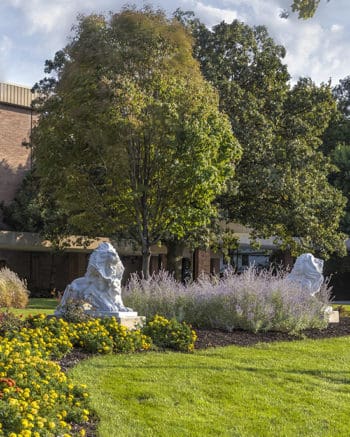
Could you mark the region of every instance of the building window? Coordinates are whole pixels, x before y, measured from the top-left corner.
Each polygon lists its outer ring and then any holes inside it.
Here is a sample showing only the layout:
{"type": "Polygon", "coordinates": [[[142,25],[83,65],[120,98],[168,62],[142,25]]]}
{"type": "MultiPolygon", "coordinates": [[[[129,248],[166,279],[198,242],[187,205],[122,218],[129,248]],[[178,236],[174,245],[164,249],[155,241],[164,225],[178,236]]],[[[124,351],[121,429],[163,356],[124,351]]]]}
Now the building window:
{"type": "Polygon", "coordinates": [[[249,265],[249,255],[247,254],[242,254],[242,267],[248,267],[249,265]]]}

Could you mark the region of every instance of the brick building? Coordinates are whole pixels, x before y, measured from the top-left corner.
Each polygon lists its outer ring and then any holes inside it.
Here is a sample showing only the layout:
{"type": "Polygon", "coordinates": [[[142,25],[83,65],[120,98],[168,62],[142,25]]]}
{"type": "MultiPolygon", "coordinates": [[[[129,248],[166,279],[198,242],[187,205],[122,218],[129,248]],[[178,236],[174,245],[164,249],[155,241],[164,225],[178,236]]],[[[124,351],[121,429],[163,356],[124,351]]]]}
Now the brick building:
{"type": "Polygon", "coordinates": [[[22,144],[29,142],[33,121],[33,113],[31,106],[33,95],[28,88],[12,85],[0,83],[0,201],[7,203],[11,201],[19,187],[24,175],[29,169],[31,165],[31,157],[30,150],[22,144]]]}

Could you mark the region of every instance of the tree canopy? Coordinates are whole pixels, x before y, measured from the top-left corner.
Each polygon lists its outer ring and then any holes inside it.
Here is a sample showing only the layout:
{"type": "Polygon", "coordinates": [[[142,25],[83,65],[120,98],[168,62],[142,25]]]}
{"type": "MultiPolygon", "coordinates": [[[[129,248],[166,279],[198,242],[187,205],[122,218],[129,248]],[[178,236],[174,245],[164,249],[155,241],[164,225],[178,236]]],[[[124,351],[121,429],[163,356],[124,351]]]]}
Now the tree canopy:
{"type": "Polygon", "coordinates": [[[333,90],[333,94],[337,102],[338,111],[332,117],[329,125],[323,137],[322,151],[331,158],[332,163],[336,166],[329,179],[332,185],[341,190],[347,199],[346,212],[341,222],[341,229],[348,235],[350,235],[350,77],[345,77],[333,90]]]}
{"type": "MultiPolygon", "coordinates": [[[[292,12],[294,12],[298,14],[298,18],[300,19],[304,19],[305,20],[313,17],[320,3],[320,0],[293,0],[291,7],[292,12]]],[[[282,12],[282,17],[286,18],[290,14],[286,10],[282,12]]],[[[325,0],[328,2],[331,0],[325,0]]]]}
{"type": "Polygon", "coordinates": [[[345,237],[339,230],[339,222],[342,215],[345,201],[340,192],[328,183],[328,175],[333,170],[330,159],[324,156],[320,149],[322,135],[336,109],[330,86],[325,83],[318,87],[309,79],[301,79],[293,88],[289,84],[289,74],[283,62],[285,50],[270,38],[265,27],[260,26],[252,28],[235,20],[230,24],[222,22],[209,30],[200,22],[187,14],[177,11],[177,15],[192,31],[195,41],[194,53],[201,64],[203,75],[218,89],[220,96],[220,108],[229,116],[233,130],[243,149],[243,156],[236,169],[236,180],[239,186],[233,186],[230,192],[221,196],[221,203],[229,219],[246,225],[253,229],[253,237],[277,236],[280,246],[291,248],[296,254],[306,250],[327,256],[334,251],[344,254],[345,247],[344,243],[345,237]]]}
{"type": "Polygon", "coordinates": [[[63,211],[59,209],[57,204],[49,193],[43,194],[40,190],[40,182],[34,171],[30,170],[24,178],[19,188],[13,201],[9,205],[0,204],[0,208],[3,214],[3,221],[12,229],[16,231],[25,232],[43,233],[52,240],[55,240],[55,236],[64,231],[66,224],[66,218],[63,211]]]}
{"type": "Polygon", "coordinates": [[[240,156],[240,147],[233,135],[228,118],[218,110],[218,97],[212,86],[202,77],[198,63],[193,59],[191,39],[179,21],[167,19],[163,13],[146,8],[142,11],[130,8],[109,16],[95,15],[80,17],[71,42],[50,61],[46,62],[46,72],[51,75],[37,84],[42,96],[37,102],[36,107],[40,114],[39,122],[33,133],[34,156],[38,174],[41,178],[44,189],[49,189],[61,208],[67,213],[69,228],[87,235],[131,236],[142,248],[144,275],[148,275],[151,245],[171,236],[181,238],[188,232],[206,226],[218,212],[213,200],[226,189],[226,182],[233,176],[235,164],[240,156]]]}

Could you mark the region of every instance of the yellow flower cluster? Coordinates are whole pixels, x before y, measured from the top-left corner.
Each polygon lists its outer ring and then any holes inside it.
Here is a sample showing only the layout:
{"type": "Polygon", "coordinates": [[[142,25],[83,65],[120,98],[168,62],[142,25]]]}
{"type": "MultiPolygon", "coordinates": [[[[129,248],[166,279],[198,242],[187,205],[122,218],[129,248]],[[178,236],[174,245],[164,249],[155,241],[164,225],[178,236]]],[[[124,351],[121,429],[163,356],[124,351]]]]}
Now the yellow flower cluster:
{"type": "Polygon", "coordinates": [[[44,344],[36,337],[32,342],[27,338],[28,332],[19,332],[18,337],[10,338],[0,338],[0,436],[25,437],[35,437],[64,435],[68,436],[71,428],[70,422],[80,423],[88,419],[89,413],[87,409],[87,394],[84,387],[73,385],[60,369],[59,365],[44,358],[47,354],[44,350],[44,344]]]}
{"type": "Polygon", "coordinates": [[[73,345],[70,339],[70,327],[66,322],[61,319],[57,321],[51,318],[46,326],[31,328],[24,327],[18,332],[12,332],[6,335],[7,337],[19,340],[22,344],[26,344],[36,351],[37,354],[44,358],[59,358],[66,354],[70,350],[72,349],[73,345]],[[52,329],[55,323],[59,330],[52,329]],[[50,323],[52,319],[53,323],[50,323]]]}
{"type": "MultiPolygon", "coordinates": [[[[43,315],[37,315],[26,320],[25,326],[18,330],[8,330],[0,340],[0,436],[31,437],[70,436],[71,423],[84,423],[90,418],[87,408],[88,395],[82,386],[73,385],[57,364],[49,360],[60,358],[74,347],[96,353],[129,352],[150,350],[153,337],[156,344],[165,341],[165,346],[185,351],[192,351],[196,334],[186,325],[157,316],[145,328],[130,330],[120,325],[115,318],[95,319],[77,323],[68,323],[62,319],[48,318],[43,315]]],[[[84,436],[84,429],[79,434],[84,436]]]]}
{"type": "Polygon", "coordinates": [[[195,331],[191,329],[191,327],[184,322],[179,322],[175,319],[169,320],[164,317],[156,314],[148,323],[144,330],[143,330],[145,334],[151,337],[155,345],[161,348],[168,348],[186,352],[193,352],[195,342],[197,338],[195,331]]]}
{"type": "Polygon", "coordinates": [[[125,327],[120,325],[115,318],[95,319],[77,323],[68,323],[62,319],[51,318],[46,320],[44,315],[32,317],[30,321],[32,328],[22,330],[20,335],[23,341],[30,341],[36,347],[41,349],[44,342],[47,351],[51,357],[58,358],[63,355],[72,347],[77,347],[89,352],[105,354],[115,352],[131,352],[143,350],[148,350],[151,346],[151,340],[144,335],[140,330],[130,330],[125,327]],[[38,335],[42,340],[36,341],[38,335]]]}

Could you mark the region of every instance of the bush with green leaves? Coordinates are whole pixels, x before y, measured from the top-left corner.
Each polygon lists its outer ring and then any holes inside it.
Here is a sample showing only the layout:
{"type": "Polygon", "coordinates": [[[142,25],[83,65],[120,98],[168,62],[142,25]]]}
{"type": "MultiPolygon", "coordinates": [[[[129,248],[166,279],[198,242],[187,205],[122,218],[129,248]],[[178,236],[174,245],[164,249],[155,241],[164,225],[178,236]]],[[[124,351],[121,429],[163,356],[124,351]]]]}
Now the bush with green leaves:
{"type": "Polygon", "coordinates": [[[85,311],[86,308],[92,306],[83,300],[68,300],[65,305],[61,309],[61,313],[63,318],[68,322],[74,323],[85,322],[93,318],[85,311]]]}
{"type": "Polygon", "coordinates": [[[152,340],[144,335],[140,329],[130,330],[118,323],[117,319],[113,317],[99,318],[94,318],[90,317],[86,320],[77,323],[69,322],[62,318],[53,317],[49,318],[42,315],[38,315],[27,318],[27,327],[18,333],[17,336],[27,336],[30,331],[31,337],[35,338],[38,330],[43,338],[46,338],[47,345],[51,347],[50,354],[58,359],[60,351],[64,353],[68,352],[70,348],[75,347],[79,348],[86,352],[104,354],[126,352],[132,352],[148,350],[151,346],[152,340]]]}
{"type": "Polygon", "coordinates": [[[254,332],[271,330],[287,332],[294,334],[309,328],[324,329],[328,324],[324,311],[330,300],[330,289],[327,282],[323,284],[319,293],[315,296],[311,296],[309,291],[286,278],[286,272],[258,271],[252,268],[239,275],[229,272],[222,278],[205,276],[192,283],[185,285],[178,282],[170,275],[164,272],[147,279],[140,278],[134,275],[124,289],[123,298],[125,303],[150,319],[158,314],[169,319],[175,318],[180,321],[185,321],[196,327],[220,329],[231,331],[235,329],[242,329],[254,332]]]}
{"type": "Polygon", "coordinates": [[[146,323],[143,329],[143,333],[152,338],[153,343],[158,347],[164,349],[172,349],[184,352],[192,352],[194,349],[194,345],[197,337],[195,331],[193,331],[189,325],[184,322],[180,322],[175,319],[169,320],[162,316],[156,315],[146,323]]]}
{"type": "Polygon", "coordinates": [[[150,349],[152,343],[152,339],[144,333],[142,329],[135,329],[131,330],[122,325],[117,322],[116,318],[112,317],[100,319],[99,324],[104,327],[108,333],[113,343],[113,352],[129,352],[144,351],[150,349]]]}
{"type": "Polygon", "coordinates": [[[0,335],[2,335],[9,331],[16,331],[16,332],[22,328],[25,324],[26,323],[22,316],[18,316],[13,313],[7,309],[4,311],[0,311],[0,335]]]}
{"type": "Polygon", "coordinates": [[[5,267],[5,268],[0,269],[0,307],[6,307],[23,308],[27,305],[28,301],[29,292],[25,281],[20,279],[17,274],[5,267]]]}

